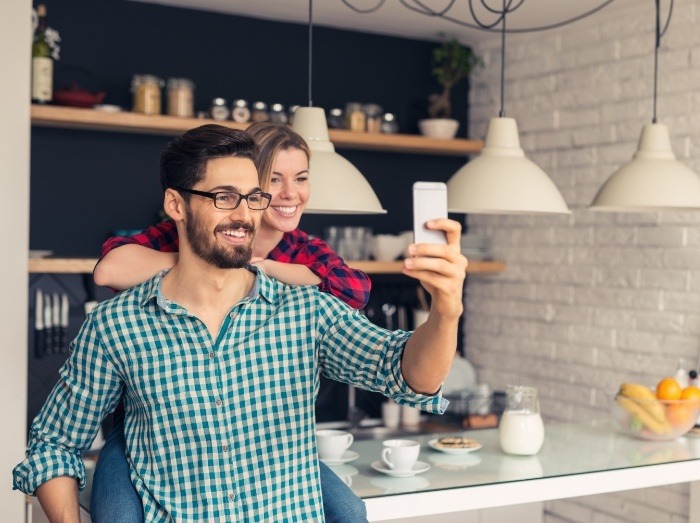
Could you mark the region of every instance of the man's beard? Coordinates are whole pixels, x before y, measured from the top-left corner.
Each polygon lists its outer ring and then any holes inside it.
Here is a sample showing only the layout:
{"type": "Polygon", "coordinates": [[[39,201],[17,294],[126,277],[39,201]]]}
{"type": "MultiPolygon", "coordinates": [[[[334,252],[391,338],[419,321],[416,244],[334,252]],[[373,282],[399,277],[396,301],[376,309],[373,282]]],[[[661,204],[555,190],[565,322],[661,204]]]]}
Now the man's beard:
{"type": "MultiPolygon", "coordinates": [[[[232,269],[245,267],[250,261],[252,257],[252,247],[250,243],[248,245],[232,246],[227,249],[210,241],[211,235],[196,218],[188,206],[186,210],[187,221],[186,230],[188,240],[194,253],[208,263],[220,269],[232,269]]],[[[226,224],[222,224],[216,227],[215,233],[227,230],[243,229],[251,233],[251,244],[255,234],[255,229],[252,224],[240,221],[236,221],[226,224]]]]}

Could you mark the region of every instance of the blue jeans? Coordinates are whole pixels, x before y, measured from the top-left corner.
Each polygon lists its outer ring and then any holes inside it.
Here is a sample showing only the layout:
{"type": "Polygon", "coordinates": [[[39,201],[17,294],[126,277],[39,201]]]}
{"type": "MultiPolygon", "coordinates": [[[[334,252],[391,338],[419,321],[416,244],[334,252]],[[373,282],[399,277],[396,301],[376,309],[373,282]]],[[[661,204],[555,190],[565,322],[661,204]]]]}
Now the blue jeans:
{"type": "MultiPolygon", "coordinates": [[[[91,515],[93,523],[144,523],[144,518],[141,500],[131,481],[126,453],[123,419],[115,419],[115,423],[100,453],[93,478],[91,498],[91,515]]],[[[364,502],[325,464],[320,463],[320,470],[323,504],[327,523],[355,523],[368,521],[364,502]]]]}

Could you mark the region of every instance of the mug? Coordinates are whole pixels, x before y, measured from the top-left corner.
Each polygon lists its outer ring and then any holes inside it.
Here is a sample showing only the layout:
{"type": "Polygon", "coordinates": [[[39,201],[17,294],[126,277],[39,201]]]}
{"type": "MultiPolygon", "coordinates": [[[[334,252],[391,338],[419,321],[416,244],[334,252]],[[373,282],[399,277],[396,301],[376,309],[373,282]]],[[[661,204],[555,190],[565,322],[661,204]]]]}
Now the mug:
{"type": "Polygon", "coordinates": [[[316,430],[318,452],[320,459],[335,460],[341,459],[344,453],[352,444],[354,440],[353,435],[346,431],[326,429],[328,430],[316,430]]]}
{"type": "Polygon", "coordinates": [[[389,469],[399,472],[406,472],[411,471],[417,460],[420,450],[420,446],[419,442],[413,440],[397,439],[384,441],[381,456],[382,461],[386,464],[389,469]]]}
{"type": "Polygon", "coordinates": [[[386,428],[394,429],[398,427],[400,423],[401,411],[401,406],[392,400],[390,399],[381,404],[382,417],[383,423],[386,428]]]}

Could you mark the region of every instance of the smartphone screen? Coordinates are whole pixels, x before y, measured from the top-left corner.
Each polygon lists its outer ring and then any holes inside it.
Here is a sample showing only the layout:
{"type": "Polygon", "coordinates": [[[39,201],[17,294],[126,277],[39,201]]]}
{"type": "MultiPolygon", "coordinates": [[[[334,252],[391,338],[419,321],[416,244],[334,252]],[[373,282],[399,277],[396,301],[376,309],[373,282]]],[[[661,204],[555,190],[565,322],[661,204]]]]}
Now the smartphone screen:
{"type": "Polygon", "coordinates": [[[423,243],[446,244],[445,232],[430,230],[425,227],[425,223],[430,220],[440,218],[447,218],[447,199],[446,184],[441,182],[415,182],[413,185],[413,206],[414,228],[414,243],[423,243]]]}

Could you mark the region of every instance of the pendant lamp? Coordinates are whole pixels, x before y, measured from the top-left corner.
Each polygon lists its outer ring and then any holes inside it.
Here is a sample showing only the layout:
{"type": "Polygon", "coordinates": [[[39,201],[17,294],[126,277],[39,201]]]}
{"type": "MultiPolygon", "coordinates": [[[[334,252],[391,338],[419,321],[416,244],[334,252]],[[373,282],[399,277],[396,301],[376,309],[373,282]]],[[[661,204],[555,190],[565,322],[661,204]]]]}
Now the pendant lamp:
{"type": "Polygon", "coordinates": [[[520,145],[516,120],[504,116],[504,84],[506,16],[509,7],[504,0],[503,10],[500,14],[502,19],[501,40],[501,105],[499,117],[490,119],[482,152],[457,171],[447,183],[448,195],[448,211],[472,214],[570,214],[568,207],[554,184],[544,171],[526,157],[520,145]]]}
{"type": "Polygon", "coordinates": [[[599,190],[589,208],[595,211],[630,212],[641,212],[671,210],[700,210],[700,178],[691,170],[676,160],[671,145],[668,128],[664,125],[657,123],[656,110],[657,95],[658,53],[661,38],[668,26],[672,12],[673,0],[663,32],[660,23],[660,0],[656,0],[656,22],[653,101],[653,123],[643,126],[637,150],[632,160],[615,172],[599,190]]]}
{"type": "Polygon", "coordinates": [[[313,214],[385,214],[386,210],[382,208],[380,201],[363,175],[347,160],[335,152],[335,148],[330,141],[325,113],[322,108],[312,107],[311,85],[312,71],[312,54],[313,0],[309,0],[309,106],[296,109],[292,129],[305,139],[311,151],[309,166],[312,188],[305,212],[313,214]]]}

